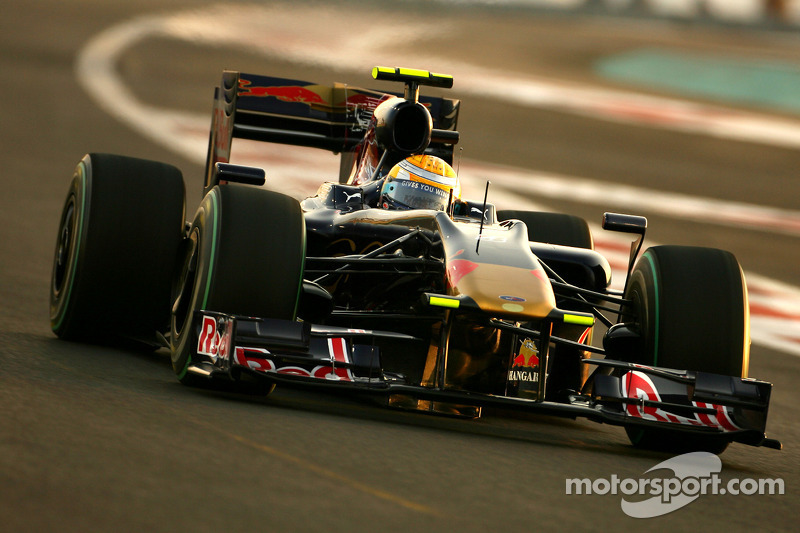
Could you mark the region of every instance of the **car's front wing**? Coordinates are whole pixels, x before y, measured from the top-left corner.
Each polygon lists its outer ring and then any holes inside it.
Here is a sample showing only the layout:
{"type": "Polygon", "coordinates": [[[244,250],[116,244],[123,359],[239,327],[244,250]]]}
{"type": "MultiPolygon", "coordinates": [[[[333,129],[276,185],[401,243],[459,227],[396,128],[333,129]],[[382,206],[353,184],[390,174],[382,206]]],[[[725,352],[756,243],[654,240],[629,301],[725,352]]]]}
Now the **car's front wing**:
{"type": "Polygon", "coordinates": [[[566,400],[557,402],[480,393],[445,387],[431,388],[407,383],[405,378],[382,369],[379,350],[372,341],[378,338],[413,340],[410,336],[394,332],[344,328],[289,321],[238,317],[199,310],[195,316],[193,329],[196,336],[196,351],[188,371],[214,379],[234,379],[243,372],[277,383],[355,390],[388,396],[399,394],[423,400],[528,411],[573,418],[580,417],[620,426],[658,428],[712,436],[755,446],[781,447],[780,442],[766,437],[765,428],[772,384],[762,381],[705,373],[657,368],[610,360],[586,359],[587,363],[601,366],[603,371],[596,372],[586,393],[570,395],[566,400]]]}

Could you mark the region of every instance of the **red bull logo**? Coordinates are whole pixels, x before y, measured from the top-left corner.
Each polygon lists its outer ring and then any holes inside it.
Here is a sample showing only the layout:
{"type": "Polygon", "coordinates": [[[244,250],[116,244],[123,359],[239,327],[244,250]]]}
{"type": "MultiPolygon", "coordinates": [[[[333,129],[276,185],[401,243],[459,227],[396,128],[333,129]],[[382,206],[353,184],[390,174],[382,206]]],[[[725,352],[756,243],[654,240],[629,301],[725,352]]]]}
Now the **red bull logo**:
{"type": "Polygon", "coordinates": [[[513,359],[512,367],[524,367],[535,368],[539,366],[538,351],[534,343],[531,339],[525,339],[522,343],[518,354],[513,359]]]}
{"type": "Polygon", "coordinates": [[[506,395],[513,397],[521,397],[533,399],[538,397],[538,384],[540,377],[540,360],[538,356],[538,350],[534,341],[530,338],[526,338],[520,341],[518,352],[512,355],[510,368],[508,370],[506,395]]]}
{"type": "Polygon", "coordinates": [[[274,97],[281,101],[311,104],[328,104],[318,93],[303,86],[250,86],[251,80],[241,79],[239,86],[239,96],[256,97],[274,97]]]}

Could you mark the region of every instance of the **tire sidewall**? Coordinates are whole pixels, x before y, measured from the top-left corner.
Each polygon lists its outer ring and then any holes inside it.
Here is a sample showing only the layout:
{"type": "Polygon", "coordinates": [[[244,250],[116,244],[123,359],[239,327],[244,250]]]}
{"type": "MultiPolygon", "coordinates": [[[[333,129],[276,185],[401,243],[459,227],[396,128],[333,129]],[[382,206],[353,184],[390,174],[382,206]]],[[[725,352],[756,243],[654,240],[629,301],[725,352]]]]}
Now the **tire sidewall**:
{"type": "Polygon", "coordinates": [[[71,319],[77,303],[74,295],[81,283],[81,269],[77,267],[82,261],[85,251],[85,237],[89,216],[88,210],[89,204],[88,200],[91,196],[91,175],[89,158],[85,157],[76,167],[62,211],[56,243],[51,276],[50,299],[50,320],[51,328],[56,335],[71,337],[66,333],[72,330],[71,319]],[[63,261],[64,265],[60,283],[56,281],[63,233],[69,208],[73,208],[69,231],[68,248],[67,254],[63,261]]]}
{"type": "Polygon", "coordinates": [[[641,333],[641,339],[638,351],[643,355],[637,363],[653,366],[658,366],[658,325],[659,319],[658,306],[657,275],[654,264],[648,250],[642,256],[639,263],[630,276],[625,297],[632,302],[628,311],[623,311],[620,322],[633,322],[641,333]]]}
{"type": "MultiPolygon", "coordinates": [[[[194,255],[196,268],[191,286],[183,289],[190,289],[188,309],[184,317],[171,314],[171,356],[173,368],[181,381],[185,379],[188,366],[192,363],[191,356],[194,351],[192,330],[194,312],[205,308],[216,259],[216,247],[219,229],[219,189],[215,187],[205,196],[194,217],[188,239],[189,247],[188,252],[194,255]]],[[[188,256],[184,263],[190,260],[188,256]]]]}

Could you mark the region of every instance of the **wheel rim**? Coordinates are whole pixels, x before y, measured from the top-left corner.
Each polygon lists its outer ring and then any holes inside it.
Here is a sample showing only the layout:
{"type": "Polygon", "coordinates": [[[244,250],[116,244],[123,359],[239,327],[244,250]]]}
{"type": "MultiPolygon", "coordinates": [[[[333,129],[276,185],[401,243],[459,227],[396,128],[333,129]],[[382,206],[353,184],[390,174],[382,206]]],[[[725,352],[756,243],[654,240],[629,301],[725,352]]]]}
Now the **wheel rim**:
{"type": "Polygon", "coordinates": [[[75,203],[74,196],[71,196],[66,207],[60,228],[53,272],[53,290],[56,300],[62,291],[73,252],[75,228],[75,203]]]}
{"type": "Polygon", "coordinates": [[[188,243],[188,248],[180,279],[179,285],[180,289],[173,306],[172,311],[173,331],[176,336],[180,336],[184,330],[190,318],[192,307],[192,303],[197,276],[199,241],[199,229],[195,227],[189,236],[188,243]]]}

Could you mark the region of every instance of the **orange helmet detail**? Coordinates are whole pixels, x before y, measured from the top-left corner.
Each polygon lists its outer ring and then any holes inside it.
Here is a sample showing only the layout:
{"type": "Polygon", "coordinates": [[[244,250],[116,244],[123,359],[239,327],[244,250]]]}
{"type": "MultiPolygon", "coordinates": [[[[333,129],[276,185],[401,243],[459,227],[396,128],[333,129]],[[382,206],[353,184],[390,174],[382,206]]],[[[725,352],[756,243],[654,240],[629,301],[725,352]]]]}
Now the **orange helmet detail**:
{"type": "Polygon", "coordinates": [[[416,155],[407,158],[395,165],[388,174],[381,191],[380,207],[391,209],[423,209],[446,210],[451,199],[451,191],[453,200],[460,199],[461,193],[460,181],[452,167],[439,157],[428,155],[416,155]]]}

